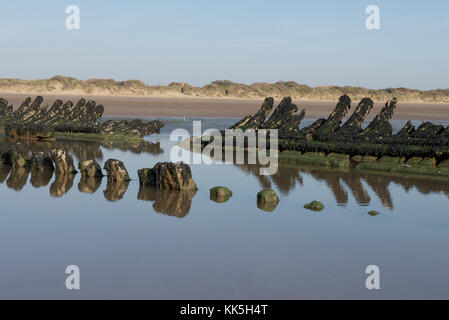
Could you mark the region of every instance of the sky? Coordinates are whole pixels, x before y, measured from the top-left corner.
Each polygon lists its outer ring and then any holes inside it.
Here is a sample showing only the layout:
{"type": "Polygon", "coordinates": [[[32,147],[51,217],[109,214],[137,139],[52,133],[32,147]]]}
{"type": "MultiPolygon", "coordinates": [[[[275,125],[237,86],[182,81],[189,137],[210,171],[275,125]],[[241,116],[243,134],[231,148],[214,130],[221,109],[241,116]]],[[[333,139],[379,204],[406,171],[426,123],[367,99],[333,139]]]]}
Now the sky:
{"type": "Polygon", "coordinates": [[[229,80],[242,83],[292,81],[312,86],[335,85],[361,86],[370,88],[405,87],[420,89],[449,88],[449,0],[412,1],[348,0],[270,1],[199,0],[183,1],[142,1],[64,0],[16,1],[0,0],[0,78],[42,79],[57,75],[70,76],[85,80],[91,78],[111,78],[116,80],[139,79],[148,84],[168,84],[174,81],[202,86],[214,80],[229,80]],[[368,30],[364,24],[368,16],[365,12],[367,5],[378,5],[380,12],[380,30],[368,30]],[[80,10],[80,30],[66,29],[67,5],[77,5],[80,10]]]}

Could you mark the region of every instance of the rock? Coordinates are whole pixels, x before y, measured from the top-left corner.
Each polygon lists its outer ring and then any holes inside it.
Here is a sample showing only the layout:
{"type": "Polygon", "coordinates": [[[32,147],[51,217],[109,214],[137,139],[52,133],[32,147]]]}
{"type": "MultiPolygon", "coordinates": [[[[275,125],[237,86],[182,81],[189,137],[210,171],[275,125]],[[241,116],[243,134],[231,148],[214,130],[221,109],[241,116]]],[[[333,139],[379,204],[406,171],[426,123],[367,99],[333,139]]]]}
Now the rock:
{"type": "Polygon", "coordinates": [[[117,181],[129,181],[131,180],[129,176],[128,172],[123,163],[124,162],[114,159],[108,159],[104,165],[104,168],[107,172],[108,180],[117,181]]]}
{"type": "Polygon", "coordinates": [[[88,178],[91,177],[102,177],[104,176],[102,172],[101,166],[93,159],[89,159],[85,160],[79,161],[78,165],[78,169],[80,170],[82,177],[88,178]]]}
{"type": "Polygon", "coordinates": [[[304,208],[305,208],[309,210],[316,211],[322,211],[324,208],[324,206],[321,202],[317,201],[312,201],[312,202],[305,205],[304,204],[304,208]]]}
{"type": "Polygon", "coordinates": [[[270,212],[274,211],[274,210],[279,202],[279,199],[275,191],[271,189],[264,189],[260,191],[259,191],[257,195],[257,205],[259,209],[270,212]]]}
{"type": "Polygon", "coordinates": [[[53,172],[55,169],[55,167],[51,158],[49,154],[45,152],[33,152],[31,156],[32,168],[33,170],[42,171],[49,171],[53,172]]]}
{"type": "Polygon", "coordinates": [[[138,170],[139,181],[140,185],[149,186],[153,186],[161,189],[184,190],[197,190],[197,187],[192,178],[190,167],[186,164],[182,162],[178,163],[166,162],[159,162],[151,169],[146,168],[138,170]]]}
{"type": "Polygon", "coordinates": [[[50,154],[51,158],[53,161],[55,165],[55,170],[57,175],[60,174],[76,174],[77,170],[75,169],[73,159],[65,150],[61,149],[53,149],[50,154]]]}
{"type": "Polygon", "coordinates": [[[372,210],[367,213],[371,216],[375,216],[379,214],[380,213],[374,210],[372,210]]]}
{"type": "Polygon", "coordinates": [[[211,188],[210,191],[210,199],[218,203],[223,203],[229,200],[232,195],[232,191],[227,188],[228,187],[220,186],[216,186],[218,187],[211,188]]]}

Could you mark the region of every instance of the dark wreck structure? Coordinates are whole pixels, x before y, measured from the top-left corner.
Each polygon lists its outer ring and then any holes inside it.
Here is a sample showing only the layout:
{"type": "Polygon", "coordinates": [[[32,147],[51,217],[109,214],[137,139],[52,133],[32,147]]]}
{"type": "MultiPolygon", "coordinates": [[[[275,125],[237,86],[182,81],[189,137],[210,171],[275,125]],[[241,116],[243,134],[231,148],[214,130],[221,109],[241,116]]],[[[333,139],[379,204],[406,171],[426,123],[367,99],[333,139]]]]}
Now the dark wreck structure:
{"type": "Polygon", "coordinates": [[[118,121],[114,120],[104,122],[100,121],[104,111],[103,105],[98,105],[92,100],[86,101],[83,97],[75,104],[71,101],[64,102],[59,99],[55,100],[51,106],[44,104],[44,100],[42,96],[38,96],[33,100],[29,97],[15,110],[6,99],[0,98],[0,127],[4,127],[5,134],[14,138],[30,138],[43,140],[52,138],[57,134],[87,134],[102,135],[106,137],[115,137],[119,136],[132,137],[143,137],[160,131],[164,124],[163,122],[156,120],[147,122],[137,119],[131,121],[127,120],[118,121]]]}
{"type": "Polygon", "coordinates": [[[298,108],[292,101],[290,97],[283,98],[279,105],[272,111],[274,104],[274,98],[266,98],[259,111],[252,115],[247,115],[229,129],[254,130],[267,129],[269,135],[269,130],[277,129],[279,140],[279,159],[283,160],[326,165],[334,167],[355,167],[359,169],[378,170],[405,173],[411,173],[449,177],[449,126],[436,125],[430,122],[424,122],[416,128],[409,120],[404,127],[395,134],[390,122],[398,101],[394,98],[386,104],[367,126],[362,126],[375,103],[369,98],[362,99],[347,120],[343,121],[352,106],[350,96],[342,95],[333,111],[326,119],[319,119],[300,130],[299,126],[305,114],[304,109],[298,113],[298,108]]]}

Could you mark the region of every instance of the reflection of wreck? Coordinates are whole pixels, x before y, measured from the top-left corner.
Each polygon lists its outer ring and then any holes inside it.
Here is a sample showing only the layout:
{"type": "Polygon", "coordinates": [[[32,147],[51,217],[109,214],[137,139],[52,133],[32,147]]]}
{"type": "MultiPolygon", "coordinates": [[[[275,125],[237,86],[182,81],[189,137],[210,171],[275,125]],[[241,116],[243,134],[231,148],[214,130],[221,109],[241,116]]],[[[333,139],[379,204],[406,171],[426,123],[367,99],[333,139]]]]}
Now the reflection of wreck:
{"type": "Polygon", "coordinates": [[[29,138],[41,140],[53,138],[55,134],[86,134],[103,135],[107,137],[125,136],[142,137],[159,132],[164,123],[157,120],[146,122],[137,119],[130,121],[127,120],[119,121],[110,120],[103,123],[99,121],[105,108],[101,105],[97,105],[95,101],[91,100],[87,101],[82,98],[75,104],[70,101],[64,102],[58,99],[51,106],[47,105],[43,105],[44,97],[38,96],[33,100],[29,97],[14,111],[13,107],[9,105],[7,100],[0,98],[0,126],[3,125],[8,136],[15,138],[29,138]]]}
{"type": "Polygon", "coordinates": [[[48,141],[42,142],[30,140],[15,140],[6,137],[0,140],[0,155],[7,151],[10,148],[16,147],[21,149],[25,152],[35,152],[40,151],[45,152],[49,152],[53,149],[62,149],[74,155],[79,160],[90,159],[103,160],[103,154],[101,148],[105,148],[109,150],[114,150],[116,149],[127,152],[128,151],[137,154],[146,153],[154,155],[163,154],[164,150],[160,146],[160,142],[150,142],[145,140],[133,141],[88,141],[59,139],[54,141],[48,141]]]}
{"type": "Polygon", "coordinates": [[[282,193],[287,195],[295,188],[296,184],[302,185],[303,179],[301,175],[308,174],[318,181],[323,181],[332,192],[338,204],[342,205],[347,204],[349,200],[348,191],[350,192],[358,204],[365,207],[371,203],[373,194],[379,198],[383,206],[393,209],[393,197],[389,190],[390,183],[393,183],[400,186],[407,192],[414,189],[423,194],[438,193],[445,193],[449,198],[449,186],[446,181],[437,179],[428,179],[396,176],[392,176],[385,174],[378,174],[363,172],[351,169],[345,170],[335,170],[304,165],[284,166],[280,166],[277,173],[271,176],[260,175],[259,168],[257,165],[235,165],[239,168],[255,176],[263,188],[272,188],[272,185],[276,186],[282,193]],[[367,190],[366,185],[372,190],[367,190]]]}
{"type": "Polygon", "coordinates": [[[176,190],[167,190],[169,189],[162,190],[154,187],[144,186],[141,185],[138,194],[137,199],[147,201],[153,201],[153,208],[156,212],[180,218],[185,217],[189,213],[191,206],[192,200],[196,193],[196,190],[186,190],[182,191],[176,190]]]}
{"type": "MultiPolygon", "coordinates": [[[[350,158],[368,156],[373,156],[375,161],[385,157],[398,157],[397,166],[393,168],[384,162],[377,162],[373,164],[362,164],[365,169],[375,169],[400,172],[407,170],[411,173],[427,174],[449,176],[449,128],[427,122],[422,123],[417,129],[409,121],[397,134],[393,134],[393,129],[389,122],[397,105],[396,99],[390,100],[366,127],[362,128],[363,123],[373,107],[373,101],[369,98],[362,99],[349,119],[343,123],[343,119],[351,107],[351,99],[343,94],[332,113],[325,119],[319,119],[307,127],[299,129],[299,125],[305,114],[305,109],[298,113],[298,108],[292,102],[290,97],[284,98],[272,112],[274,102],[273,98],[266,98],[260,110],[252,116],[248,115],[233,125],[230,129],[252,130],[269,129],[278,129],[280,151],[298,152],[298,156],[307,153],[322,153],[323,158],[330,154],[348,155],[345,165],[350,166],[350,158]],[[409,167],[424,167],[425,169],[413,170],[409,167]]],[[[355,166],[364,161],[362,157],[351,164],[355,166]]]]}

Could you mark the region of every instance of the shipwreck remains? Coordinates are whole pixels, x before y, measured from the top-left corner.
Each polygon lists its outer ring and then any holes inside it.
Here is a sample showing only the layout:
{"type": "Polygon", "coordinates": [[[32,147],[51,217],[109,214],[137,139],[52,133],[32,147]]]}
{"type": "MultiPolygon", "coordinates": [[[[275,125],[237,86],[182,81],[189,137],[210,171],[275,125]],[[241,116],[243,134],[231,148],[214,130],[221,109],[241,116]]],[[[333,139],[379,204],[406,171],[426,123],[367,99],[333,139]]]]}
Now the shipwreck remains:
{"type": "Polygon", "coordinates": [[[230,129],[254,130],[265,129],[269,130],[277,129],[279,140],[279,160],[292,161],[343,168],[355,167],[359,169],[378,170],[405,173],[411,173],[449,177],[449,126],[436,125],[429,122],[424,122],[416,129],[410,120],[395,135],[390,121],[397,106],[397,99],[395,98],[388,102],[366,127],[362,126],[375,103],[369,98],[362,99],[347,120],[343,120],[351,108],[351,100],[349,96],[343,95],[332,112],[327,119],[319,119],[300,130],[299,126],[305,114],[305,109],[298,113],[298,108],[292,101],[290,97],[285,97],[269,116],[269,112],[273,107],[273,98],[266,98],[260,110],[253,116],[248,115],[233,125],[230,129]]]}
{"type": "Polygon", "coordinates": [[[29,97],[14,111],[13,106],[8,103],[7,99],[0,98],[0,127],[4,127],[5,134],[13,138],[27,138],[41,140],[50,139],[58,135],[91,134],[104,137],[136,137],[140,138],[160,131],[164,124],[163,122],[156,120],[147,122],[137,119],[131,121],[127,120],[118,121],[114,120],[109,120],[105,122],[100,121],[104,111],[103,105],[98,105],[92,100],[86,101],[83,97],[75,104],[71,101],[64,102],[59,99],[55,100],[51,106],[44,104],[44,100],[42,96],[38,96],[33,100],[29,97]]]}

